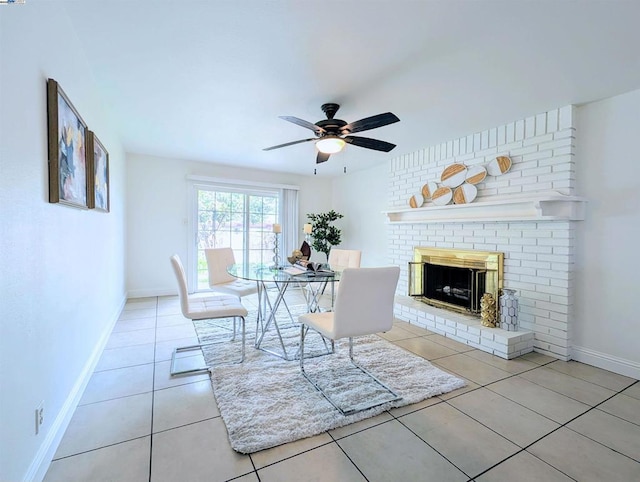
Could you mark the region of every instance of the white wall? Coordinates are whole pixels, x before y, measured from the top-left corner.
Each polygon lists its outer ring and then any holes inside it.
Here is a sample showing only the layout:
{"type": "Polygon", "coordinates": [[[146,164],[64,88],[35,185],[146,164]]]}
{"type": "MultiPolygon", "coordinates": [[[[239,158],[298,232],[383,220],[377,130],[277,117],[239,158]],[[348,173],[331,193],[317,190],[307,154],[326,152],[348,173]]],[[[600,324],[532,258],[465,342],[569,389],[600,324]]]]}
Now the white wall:
{"type": "Polygon", "coordinates": [[[366,267],[384,266],[389,264],[387,253],[387,229],[386,216],[381,212],[387,209],[387,187],[389,175],[389,166],[387,162],[364,170],[336,177],[333,181],[333,209],[346,216],[334,224],[342,229],[342,242],[339,248],[346,249],[358,249],[362,251],[361,266],[366,267]]]}
{"type": "Polygon", "coordinates": [[[640,259],[637,246],[640,238],[640,155],[637,142],[640,129],[640,89],[629,93],[582,106],[577,109],[578,134],[579,138],[577,153],[577,192],[588,199],[586,220],[578,226],[578,248],[576,260],[576,327],[574,335],[574,359],[640,378],[640,324],[636,304],[640,282],[640,259]]]}
{"type": "Polygon", "coordinates": [[[0,250],[2,256],[0,274],[0,481],[15,481],[42,477],[56,447],[99,352],[125,300],[124,269],[124,154],[102,105],[86,63],[86,56],[63,9],[52,3],[38,2],[34,5],[0,8],[0,250]],[[57,80],[91,129],[95,131],[109,152],[111,164],[111,213],[107,214],[48,203],[48,175],[46,81],[48,76],[57,80]],[[44,424],[39,435],[35,436],[35,408],[44,400],[44,424]]]}
{"type": "MultiPolygon", "coordinates": [[[[137,297],[177,293],[176,281],[169,264],[169,257],[177,252],[186,264],[188,252],[188,175],[300,186],[299,209],[300,243],[303,239],[302,226],[307,221],[306,214],[312,212],[323,212],[331,209],[331,180],[324,178],[233,167],[210,163],[196,162],[131,154],[127,156],[127,224],[128,228],[127,247],[128,258],[127,269],[127,288],[130,297],[137,297]]],[[[291,253],[282,253],[283,257],[291,253]]]]}

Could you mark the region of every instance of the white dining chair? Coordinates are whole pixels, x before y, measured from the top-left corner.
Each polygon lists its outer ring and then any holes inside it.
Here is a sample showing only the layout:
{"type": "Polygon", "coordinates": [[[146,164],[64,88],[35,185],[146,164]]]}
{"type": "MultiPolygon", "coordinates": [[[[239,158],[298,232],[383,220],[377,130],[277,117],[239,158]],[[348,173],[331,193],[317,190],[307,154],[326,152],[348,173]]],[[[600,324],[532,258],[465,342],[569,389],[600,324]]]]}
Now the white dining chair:
{"type": "Polygon", "coordinates": [[[361,250],[356,250],[331,248],[328,258],[328,262],[332,270],[340,272],[347,268],[359,268],[361,264],[361,250]]]}
{"type": "MultiPolygon", "coordinates": [[[[237,296],[224,294],[212,295],[208,293],[200,293],[193,295],[188,294],[186,278],[183,266],[178,255],[173,255],[170,259],[173,270],[177,280],[181,311],[184,317],[193,320],[214,320],[229,319],[233,326],[233,335],[231,340],[235,340],[236,332],[236,320],[241,320],[241,354],[239,360],[233,360],[227,363],[240,363],[244,361],[245,353],[245,318],[248,313],[237,296]]],[[[176,369],[176,354],[188,351],[198,350],[221,342],[217,341],[187,346],[183,346],[175,348],[172,355],[170,370],[171,376],[190,374],[209,370],[211,368],[207,364],[182,370],[176,369]]]]}
{"type": "MultiPolygon", "coordinates": [[[[340,273],[347,268],[359,268],[361,264],[361,250],[331,248],[328,258],[328,263],[332,271],[340,273]]],[[[309,306],[314,294],[317,299],[317,304],[320,309],[328,310],[332,309],[334,299],[340,285],[340,281],[332,281],[330,287],[326,284],[321,287],[321,293],[313,293],[313,287],[308,287],[305,293],[309,306]]]]}
{"type": "Polygon", "coordinates": [[[240,298],[248,295],[257,293],[258,289],[256,283],[251,281],[236,278],[227,272],[227,268],[232,265],[236,264],[234,253],[231,248],[207,248],[204,250],[207,263],[209,286],[212,291],[234,295],[240,298]]]}
{"type": "MultiPolygon", "coordinates": [[[[237,278],[228,273],[227,268],[232,265],[236,264],[235,257],[232,248],[226,247],[224,248],[205,248],[205,256],[207,264],[209,287],[214,292],[227,294],[237,296],[241,301],[243,297],[258,293],[258,286],[256,282],[237,278]]],[[[258,329],[256,325],[256,336],[257,338],[258,329]]],[[[256,322],[257,326],[260,320],[258,318],[256,322]]],[[[234,325],[234,334],[235,332],[235,323],[234,325]]]]}
{"type": "Polygon", "coordinates": [[[301,324],[300,347],[300,367],[302,375],[337,409],[345,416],[386,403],[401,399],[396,393],[364,368],[355,363],[353,352],[353,337],[385,332],[392,328],[394,316],[394,299],[400,271],[400,267],[380,267],[378,268],[347,268],[341,273],[341,287],[336,296],[334,310],[330,312],[324,311],[301,315],[298,319],[301,324]],[[351,363],[388,392],[389,398],[349,408],[341,407],[323,388],[319,382],[306,372],[304,365],[304,344],[308,329],[316,330],[324,337],[333,341],[348,337],[349,355],[351,363]]]}

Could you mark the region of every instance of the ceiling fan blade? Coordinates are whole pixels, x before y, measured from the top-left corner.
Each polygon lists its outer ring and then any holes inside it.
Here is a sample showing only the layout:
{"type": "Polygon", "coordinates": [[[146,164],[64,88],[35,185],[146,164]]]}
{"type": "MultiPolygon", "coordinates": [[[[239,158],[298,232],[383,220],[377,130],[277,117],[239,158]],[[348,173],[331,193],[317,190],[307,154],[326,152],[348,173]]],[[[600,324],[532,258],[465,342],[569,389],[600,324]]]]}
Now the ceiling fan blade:
{"type": "Polygon", "coordinates": [[[296,117],[290,116],[279,116],[279,118],[293,123],[300,126],[304,127],[313,131],[318,135],[324,134],[326,130],[312,123],[302,119],[296,117]]]}
{"type": "Polygon", "coordinates": [[[355,121],[344,126],[340,130],[343,134],[347,134],[359,132],[376,128],[391,124],[400,121],[399,118],[390,112],[380,114],[355,121]]]}
{"type": "Polygon", "coordinates": [[[329,159],[330,155],[331,154],[327,154],[320,152],[319,151],[317,156],[316,163],[317,164],[319,164],[325,162],[329,159]]]}
{"type": "Polygon", "coordinates": [[[262,151],[267,151],[276,149],[293,145],[300,143],[316,140],[318,139],[314,138],[310,138],[308,139],[304,139],[290,142],[262,149],[264,150],[262,151]]]}
{"type": "Polygon", "coordinates": [[[345,142],[360,147],[381,151],[388,152],[392,150],[397,145],[380,140],[363,137],[355,136],[347,136],[343,138],[345,142]]]}

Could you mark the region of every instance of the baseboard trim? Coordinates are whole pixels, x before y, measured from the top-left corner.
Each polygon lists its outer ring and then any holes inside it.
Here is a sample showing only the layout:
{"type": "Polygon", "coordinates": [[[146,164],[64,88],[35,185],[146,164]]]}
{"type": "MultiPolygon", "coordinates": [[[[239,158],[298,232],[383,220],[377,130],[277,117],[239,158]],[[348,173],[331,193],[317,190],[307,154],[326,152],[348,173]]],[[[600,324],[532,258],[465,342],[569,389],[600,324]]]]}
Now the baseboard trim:
{"type": "Polygon", "coordinates": [[[583,347],[572,346],[572,359],[584,363],[591,365],[639,380],[640,380],[640,363],[620,358],[583,347]]]}
{"type": "Polygon", "coordinates": [[[128,291],[127,296],[129,298],[140,298],[162,296],[170,296],[178,294],[177,290],[173,289],[144,289],[142,290],[132,290],[128,291]]]}
{"type": "Polygon", "coordinates": [[[43,480],[79,402],[90,379],[107,343],[116,322],[125,305],[127,299],[125,295],[116,311],[111,316],[111,322],[107,325],[75,384],[53,422],[51,427],[22,480],[39,481],[43,480]]]}

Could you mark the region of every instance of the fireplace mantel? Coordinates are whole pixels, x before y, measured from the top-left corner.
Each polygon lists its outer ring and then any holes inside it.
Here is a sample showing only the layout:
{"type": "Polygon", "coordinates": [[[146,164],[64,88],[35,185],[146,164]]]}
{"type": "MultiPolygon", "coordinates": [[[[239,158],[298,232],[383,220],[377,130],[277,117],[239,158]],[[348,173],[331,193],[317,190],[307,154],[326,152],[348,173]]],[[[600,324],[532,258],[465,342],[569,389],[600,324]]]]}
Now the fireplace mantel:
{"type": "Polygon", "coordinates": [[[482,222],[533,221],[567,221],[584,220],[586,200],[580,197],[564,195],[553,191],[493,197],[468,204],[457,204],[442,206],[437,206],[431,203],[421,208],[405,208],[382,211],[387,215],[389,223],[394,224],[482,222]]]}

